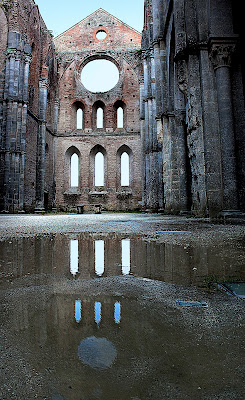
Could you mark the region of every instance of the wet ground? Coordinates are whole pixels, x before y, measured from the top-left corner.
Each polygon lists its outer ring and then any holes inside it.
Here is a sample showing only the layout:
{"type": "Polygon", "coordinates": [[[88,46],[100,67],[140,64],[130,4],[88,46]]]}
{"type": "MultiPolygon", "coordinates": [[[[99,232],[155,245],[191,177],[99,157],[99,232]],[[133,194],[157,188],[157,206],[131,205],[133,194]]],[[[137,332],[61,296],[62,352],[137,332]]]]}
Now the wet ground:
{"type": "Polygon", "coordinates": [[[1,399],[101,400],[224,399],[244,399],[244,318],[245,300],[220,291],[215,284],[221,282],[245,282],[245,225],[219,225],[196,219],[143,214],[86,214],[79,215],[0,216],[1,338],[0,344],[1,376],[1,399]]]}

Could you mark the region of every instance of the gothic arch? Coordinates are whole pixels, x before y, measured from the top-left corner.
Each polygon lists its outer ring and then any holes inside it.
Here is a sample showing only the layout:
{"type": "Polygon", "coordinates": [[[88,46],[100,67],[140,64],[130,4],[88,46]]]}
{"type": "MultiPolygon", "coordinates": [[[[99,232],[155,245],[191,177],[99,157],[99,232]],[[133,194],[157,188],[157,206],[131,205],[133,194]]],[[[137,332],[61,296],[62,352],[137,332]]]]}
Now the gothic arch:
{"type": "Polygon", "coordinates": [[[92,111],[92,127],[95,132],[98,129],[105,129],[106,113],[106,108],[104,102],[103,103],[100,99],[93,104],[92,111]],[[102,117],[101,115],[102,120],[102,124],[98,124],[98,114],[99,110],[102,110],[102,117]]]}
{"type": "Polygon", "coordinates": [[[74,130],[79,129],[80,129],[84,130],[85,112],[85,107],[82,101],[75,101],[72,105],[72,116],[73,128],[74,130]],[[81,113],[80,111],[81,109],[81,113]]]}
{"type": "Polygon", "coordinates": [[[77,169],[78,179],[78,184],[73,186],[78,187],[80,186],[81,174],[80,162],[81,158],[81,154],[79,150],[74,146],[70,146],[65,153],[64,172],[64,188],[67,190],[72,187],[72,179],[71,172],[72,174],[72,168],[71,164],[72,156],[75,155],[77,156],[77,169]]]}
{"type": "Polygon", "coordinates": [[[100,145],[95,145],[90,152],[90,172],[89,176],[90,188],[98,186],[102,187],[106,187],[107,185],[107,153],[104,147],[100,145]],[[97,174],[96,167],[96,157],[98,154],[102,154],[103,158],[103,185],[96,185],[96,172],[97,174]]]}
{"type": "Polygon", "coordinates": [[[114,112],[114,130],[119,129],[123,129],[125,130],[127,125],[126,106],[125,102],[122,100],[117,100],[114,104],[114,108],[113,106],[114,112]],[[121,115],[122,120],[122,124],[120,127],[118,124],[118,119],[119,117],[118,112],[121,108],[122,112],[122,117],[121,115]]]}
{"type": "Polygon", "coordinates": [[[133,178],[133,153],[130,147],[124,144],[118,149],[116,158],[117,162],[117,169],[116,167],[117,174],[116,178],[117,184],[117,189],[118,189],[125,186],[127,187],[131,187],[132,186],[133,178]],[[124,166],[126,167],[124,168],[128,169],[128,182],[127,184],[123,184],[122,177],[122,172],[123,174],[122,167],[122,162],[125,162],[122,158],[125,153],[128,157],[128,161],[126,158],[126,162],[129,164],[124,166]]]}

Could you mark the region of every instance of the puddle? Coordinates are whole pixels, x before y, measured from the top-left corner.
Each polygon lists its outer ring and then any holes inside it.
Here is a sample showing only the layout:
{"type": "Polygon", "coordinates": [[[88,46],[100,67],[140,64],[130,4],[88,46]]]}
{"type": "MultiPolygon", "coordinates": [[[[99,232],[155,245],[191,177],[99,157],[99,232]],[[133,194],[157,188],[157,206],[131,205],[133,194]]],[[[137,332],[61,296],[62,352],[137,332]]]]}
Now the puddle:
{"type": "Polygon", "coordinates": [[[218,284],[218,286],[229,294],[230,294],[237,297],[245,299],[245,283],[243,282],[232,282],[234,283],[224,282],[226,283],[222,283],[218,284]]]}
{"type": "Polygon", "coordinates": [[[2,280],[11,281],[13,285],[21,285],[21,277],[29,278],[31,284],[38,285],[62,279],[87,279],[117,276],[129,276],[163,281],[186,286],[206,286],[213,281],[245,281],[244,263],[245,257],[245,248],[237,247],[232,244],[217,244],[206,246],[201,244],[196,246],[155,242],[146,240],[143,236],[107,234],[101,235],[84,233],[79,235],[59,234],[41,238],[20,238],[0,243],[0,272],[2,280]]]}
{"type": "MultiPolygon", "coordinates": [[[[1,316],[1,321],[11,341],[6,347],[11,350],[11,358],[16,366],[9,371],[8,388],[11,384],[11,375],[18,369],[17,375],[21,373],[19,357],[24,361],[24,375],[31,371],[34,375],[38,372],[43,380],[35,390],[38,398],[79,400],[98,399],[108,400],[153,399],[184,399],[213,398],[212,394],[219,394],[221,399],[231,399],[222,395],[224,388],[232,386],[233,393],[238,393],[242,385],[242,376],[239,377],[240,360],[238,340],[243,336],[243,330],[236,328],[236,333],[231,337],[230,322],[222,323],[222,329],[212,322],[214,315],[209,313],[209,308],[159,306],[147,300],[141,301],[136,297],[110,295],[110,290],[105,290],[95,296],[92,289],[81,288],[80,292],[68,293],[56,292],[55,287],[48,290],[30,290],[11,298],[5,298],[5,312],[1,316]],[[182,310],[187,309],[188,315],[186,322],[182,310]],[[206,395],[199,398],[199,390],[206,395]],[[196,315],[191,316],[192,310],[196,315]]],[[[17,397],[1,397],[5,399],[37,398],[26,394],[23,398],[19,393],[17,397]]],[[[15,379],[15,392],[22,384],[15,379]]],[[[28,393],[28,385],[22,389],[28,393]]],[[[222,313],[219,308],[216,318],[222,313]]],[[[4,363],[9,362],[9,358],[4,358],[4,363]]]]}
{"type": "MultiPolygon", "coordinates": [[[[212,297],[207,301],[185,300],[175,288],[168,288],[169,300],[164,302],[165,290],[159,280],[186,286],[201,286],[213,277],[245,279],[242,249],[233,245],[192,246],[153,242],[140,235],[128,235],[83,233],[79,234],[58,234],[40,238],[19,238],[0,243],[0,260],[2,283],[1,299],[3,307],[0,317],[3,335],[1,340],[3,348],[0,352],[0,357],[4,374],[2,400],[31,398],[61,400],[142,400],[187,399],[242,398],[243,376],[243,364],[240,354],[240,345],[244,331],[238,319],[231,306],[232,299],[227,296],[229,303],[223,307],[223,300],[214,305],[212,297]],[[130,277],[130,279],[113,280],[111,284],[103,277],[130,277]],[[138,285],[137,290],[129,289],[129,285],[138,285]],[[143,277],[142,281],[133,277],[143,277]],[[153,280],[158,281],[158,285],[153,284],[153,280]]],[[[236,311],[245,302],[234,299],[236,311]]]]}

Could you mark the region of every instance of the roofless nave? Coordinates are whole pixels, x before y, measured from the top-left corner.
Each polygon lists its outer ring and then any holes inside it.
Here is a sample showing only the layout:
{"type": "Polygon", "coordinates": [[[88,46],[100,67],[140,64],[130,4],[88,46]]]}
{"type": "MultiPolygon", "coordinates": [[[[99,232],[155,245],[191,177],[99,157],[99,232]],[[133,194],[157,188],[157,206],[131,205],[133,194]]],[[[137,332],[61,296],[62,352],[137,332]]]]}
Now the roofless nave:
{"type": "Polygon", "coordinates": [[[241,50],[244,38],[239,12],[231,1],[221,0],[204,1],[194,0],[145,0],[145,21],[143,35],[103,10],[99,9],[54,39],[47,29],[34,0],[8,2],[0,0],[0,152],[1,210],[7,212],[33,211],[53,208],[71,210],[84,203],[88,208],[99,203],[106,210],[127,210],[141,208],[156,211],[163,210],[173,213],[191,212],[195,215],[215,216],[221,213],[245,211],[244,59],[241,50]],[[80,77],[87,66],[98,60],[103,60],[113,65],[119,75],[112,88],[98,91],[87,87],[80,77]]]}

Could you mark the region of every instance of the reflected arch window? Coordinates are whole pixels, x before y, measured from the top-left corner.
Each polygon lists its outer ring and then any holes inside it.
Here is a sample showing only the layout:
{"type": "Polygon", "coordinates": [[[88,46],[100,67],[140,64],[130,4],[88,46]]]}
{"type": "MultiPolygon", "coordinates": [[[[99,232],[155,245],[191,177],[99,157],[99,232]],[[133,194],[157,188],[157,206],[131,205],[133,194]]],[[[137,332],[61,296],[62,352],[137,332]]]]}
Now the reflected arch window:
{"type": "Polygon", "coordinates": [[[105,257],[104,252],[105,252],[104,247],[104,240],[97,240],[94,242],[95,258],[95,272],[97,276],[102,276],[104,273],[105,268],[105,264],[104,257],[105,257]]]}
{"type": "Polygon", "coordinates": [[[94,186],[104,186],[104,165],[105,163],[104,158],[104,154],[103,156],[102,152],[98,152],[95,156],[95,160],[94,177],[94,186]]]}

